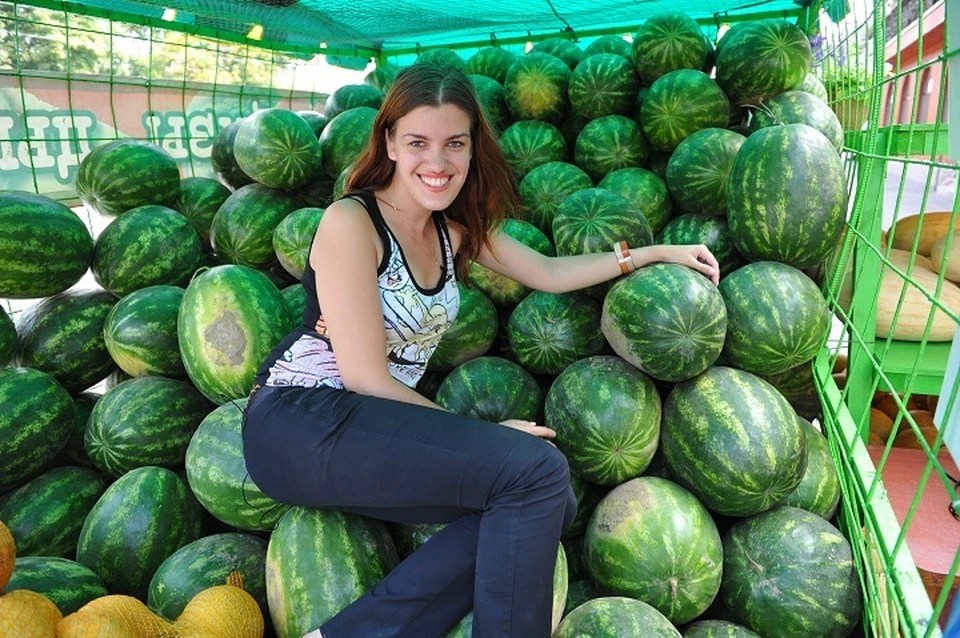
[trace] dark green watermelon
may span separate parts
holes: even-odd
[[[496,357],[479,357],[466,362],[449,373],[439,387],[435,399],[439,406],[459,414],[463,414],[498,423],[508,419],[535,421],[540,418],[543,402],[543,396],[536,382],[528,372],[515,363]]]
[[[664,180],[650,171],[635,167],[630,167],[617,170],[610,173],[599,182],[598,188],[608,190],[625,198],[637,207],[649,223],[651,231],[654,236],[661,231],[670,219],[673,209],[673,205]]]
[[[534,169],[549,162],[566,161],[568,152],[566,142],[559,130],[554,126],[546,122],[533,120],[525,120],[512,123],[501,135],[499,142],[504,155],[518,180],[522,180],[524,176]]]
[[[491,126],[495,134],[499,135],[510,122],[510,117],[506,102],[504,87],[496,81],[484,75],[475,74],[469,76],[474,87],[477,97],[487,121]]]
[[[574,148],[576,140],[583,128],[589,123],[590,119],[580,113],[572,112],[568,117],[564,119],[558,127],[567,143],[568,148]]]
[[[578,293],[554,294],[541,291],[534,291],[520,303],[510,316],[508,327],[510,343],[520,364],[532,372],[547,374],[559,374],[569,365],[580,359],[600,353],[604,343],[599,324],[600,308],[594,301]]]
[[[289,310],[291,319],[291,330],[301,323],[306,307],[306,294],[305,290],[301,284],[293,284],[280,291]]]
[[[5,309],[0,306],[0,368],[5,367],[9,364],[15,354],[17,347],[17,336],[15,324]]]
[[[472,262],[469,269],[469,278],[487,297],[497,305],[504,308],[512,308],[532,291],[527,287],[478,263]],[[531,224],[517,219],[507,219],[500,225],[500,231],[543,255],[552,256],[556,254],[553,244],[540,230]]]
[[[661,402],[655,387],[647,376],[620,358],[612,356],[593,356],[575,362],[565,369],[550,387],[544,409],[546,425],[557,432],[555,443],[568,459],[572,472],[597,485],[614,486],[642,474],[651,461],[659,441]]]
[[[722,350],[727,328],[727,316],[721,295],[709,279],[690,268],[679,264],[661,263],[647,266],[632,273],[615,284],[605,298],[601,323],[603,333],[616,353],[646,373],[658,379],[675,382],[695,377],[713,365]]]
[[[580,190],[592,188],[595,184],[583,170],[572,164],[557,161],[543,164],[532,170],[520,182],[519,191],[526,209],[524,218],[550,237],[552,236],[552,223],[557,209],[566,197]]]
[[[598,485],[580,477],[577,473],[571,472],[570,483],[577,500],[577,514],[572,524],[564,533],[562,538],[570,538],[584,534],[591,515],[604,496],[609,490],[607,486]]]
[[[445,527],[447,523],[402,523],[386,522],[386,527],[393,540],[400,559],[404,559],[417,550],[433,536]]]
[[[496,309],[488,297],[476,287],[469,288],[458,282],[460,304],[456,319],[444,334],[428,362],[428,369],[441,371],[453,369],[471,359],[484,355],[492,345],[498,329],[498,318]]]
[[[134,377],[154,375],[182,379],[187,378],[179,350],[177,335],[177,317],[185,290],[174,286],[151,286],[136,291],[126,296],[111,309],[106,318],[103,330],[105,345],[111,357],[123,371]]]
[[[620,56],[612,53],[600,53],[583,59],[573,72],[570,79],[568,91],[571,107],[576,111],[591,119],[614,114],[626,115],[630,113],[635,104],[640,84],[631,62]]]
[[[815,96],[827,104],[830,100],[828,94],[821,80],[812,72],[808,72],[801,82],[791,87],[790,90],[796,90],[805,91]]]
[[[429,64],[440,67],[442,69],[453,69],[463,71],[465,67],[465,62],[455,51],[449,48],[442,47],[431,49],[425,51],[418,56],[413,64]]]
[[[716,65],[716,79],[734,105],[756,105],[802,82],[812,67],[812,52],[808,38],[799,27],[785,20],[777,19],[756,20],[749,28],[742,28],[725,36],[718,51]]]
[[[665,74],[651,86],[644,99],[641,109],[641,122],[644,134],[653,147],[667,151],[672,151],[689,136],[704,128],[725,128],[730,118],[730,103],[718,84],[703,72],[692,69],[683,69]]]
[[[647,162],[647,169],[662,179],[666,180],[666,173],[670,157],[672,156],[672,153],[652,149]]]
[[[609,115],[592,120],[586,124],[577,137],[574,149],[574,160],[596,183],[609,173],[625,167],[640,167],[647,161],[649,154],[649,144],[639,125],[630,118],[620,115]]]
[[[751,135],[738,152],[731,170],[728,191],[728,223],[738,249],[744,256],[753,261],[765,260],[780,261],[801,269],[819,264],[835,249],[846,218],[848,195],[845,173],[840,157],[828,139],[815,129],[804,124],[789,124],[763,129]]]
[[[555,37],[546,39],[536,43],[532,48],[530,53],[545,53],[556,57],[564,62],[572,71],[576,69],[584,56],[583,51],[573,42],[566,38]]]
[[[384,95],[380,89],[369,84],[347,84],[336,89],[327,100],[324,109],[324,113],[329,123],[340,114],[350,109],[360,107],[369,107],[375,109],[379,109],[382,103]]]
[[[205,250],[210,249],[210,228],[213,218],[220,207],[229,196],[231,191],[222,184],[212,179],[200,177],[192,177],[182,179],[180,197],[174,209],[186,217],[201,238],[201,247]]]
[[[70,463],[79,466],[93,468],[94,465],[87,455],[84,446],[84,438],[91,413],[101,395],[90,391],[85,391],[73,396],[76,418],[69,440],[63,451]]]
[[[258,184],[250,184],[235,191],[223,204],[214,218],[211,227],[211,243],[217,254],[231,263],[260,268],[269,266],[277,260],[273,245],[273,234],[278,225],[291,213],[300,207],[299,202],[290,194]]]
[[[653,244],[653,234],[649,223],[641,211],[631,202],[622,196],[602,188],[592,188],[578,191],[567,197],[557,210],[553,222],[553,233],[558,255],[564,256],[613,251],[614,242],[624,240],[632,248],[639,248]],[[611,262],[615,260],[611,254]]]
[[[807,466],[803,477],[798,487],[784,499],[780,504],[799,508],[816,514],[827,520],[832,519],[837,509],[840,497],[840,486],[837,468],[832,457],[826,437],[808,421],[802,419],[807,442],[808,454]]]
[[[604,53],[616,54],[630,61],[632,61],[632,45],[622,37],[617,35],[600,36],[584,48],[584,58],[597,54]]]
[[[119,139],[97,147],[81,160],[77,173],[76,186],[80,199],[91,209],[109,217],[116,217],[131,209],[150,204],[173,206],[179,196],[180,174],[175,160],[164,150],[158,146],[141,140],[129,139]]]
[[[570,111],[568,89],[571,73],[569,66],[557,57],[546,53],[532,52],[516,59],[509,68],[503,82],[508,109],[513,120],[539,120],[559,125]]]
[[[601,597],[601,595],[593,584],[589,579],[580,579],[582,580],[571,581],[568,586],[567,602],[564,611],[564,616],[566,616],[576,608],[590,600]]]
[[[378,66],[364,77],[364,83],[378,89],[385,94],[392,85],[401,68],[388,64]]]
[[[731,622],[722,620],[703,620],[693,623],[688,626],[683,634],[683,638],[761,638],[759,635],[746,628]]]
[[[658,243],[673,245],[683,245],[704,244],[716,258],[720,267],[720,277],[724,277],[744,265],[746,261],[737,250],[725,218],[694,214],[686,214],[673,219],[667,224],[657,238]]]
[[[94,242],[87,227],[75,213],[64,205],[46,197],[26,192],[9,191],[0,193],[0,297],[14,299],[46,297],[66,290],[75,284],[84,275],[92,260]]]
[[[699,69],[703,66],[712,47],[705,37],[696,21],[688,15],[680,12],[666,12],[655,15],[644,22],[633,37],[632,60],[642,81],[649,86],[662,76],[678,69]]]
[[[324,209],[310,207],[296,210],[285,217],[276,227],[272,236],[272,244],[280,265],[292,276],[298,280],[302,277],[308,260],[310,248]]]
[[[492,79],[502,85],[505,81],[510,66],[518,57],[513,53],[499,46],[488,46],[480,49],[465,62],[465,71],[472,75],[482,75]]]
[[[682,141],[669,158],[666,171],[666,184],[673,200],[684,211],[705,215],[721,216],[726,214],[728,181],[733,162],[746,137],[724,128],[706,128],[695,132]]]
[[[680,634],[665,616],[648,604],[632,598],[611,596],[592,599],[570,612],[563,620],[552,638],[680,638]]]
[[[762,103],[754,110],[750,125],[753,132],[769,126],[800,123],[809,125],[823,133],[838,151],[842,152],[844,141],[843,127],[833,110],[822,100],[807,92],[800,90],[791,90],[777,95]]]
[[[243,120],[237,130],[234,142],[234,156],[240,168],[254,180],[268,187],[286,190],[296,189],[310,180],[321,171],[321,148],[318,139],[309,124],[294,112],[279,108],[269,108],[257,111]],[[360,85],[372,91],[377,89]]]
[[[724,537],[724,575],[720,595],[737,620],[762,635],[789,638],[807,637],[842,638],[851,634],[860,619],[862,599],[859,576],[849,543],[838,530],[820,516],[785,505],[734,524]]]
[[[110,595],[102,579],[88,568],[72,560],[60,557],[46,556],[18,556],[14,568],[11,578],[4,591],[8,593],[15,590],[26,589],[43,595],[56,605],[63,616],[72,614],[94,599]]]
[[[234,154],[234,142],[241,120],[236,120],[222,129],[215,139],[211,149],[211,162],[219,180],[231,189],[236,189],[253,182],[252,178],[244,173],[237,163]]]
[[[322,166],[329,176],[336,178],[345,168],[356,160],[368,143],[372,130],[374,120],[377,114],[377,109],[363,106],[345,111],[326,125],[319,139],[322,151]]]
[[[773,375],[768,375],[763,378],[773,385],[793,406],[799,416],[809,420],[819,419],[821,412],[821,404],[813,374],[813,363],[809,362]]]
[[[300,110],[295,112],[308,123],[316,136],[319,137],[328,120],[326,116],[316,111],[310,110]]]

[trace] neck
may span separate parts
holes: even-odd
[[[397,217],[402,217],[405,224],[412,229],[424,230],[432,217],[432,212],[416,203],[412,198],[396,197],[389,186],[381,191],[374,191],[375,196],[385,205],[380,207]]]

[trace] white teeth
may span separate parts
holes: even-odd
[[[421,175],[421,180],[430,187],[437,188],[443,187],[449,180],[449,177],[435,178],[429,178]]]

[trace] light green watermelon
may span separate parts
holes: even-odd
[[[730,118],[730,103],[718,84],[703,72],[692,69],[684,69],[668,73],[656,81],[645,95],[641,110],[641,122],[644,134],[653,147],[666,151],[672,151],[684,140],[697,131],[708,128],[725,128]]]

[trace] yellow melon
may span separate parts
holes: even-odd
[[[177,633],[171,624],[155,615],[143,602],[133,597],[124,595],[109,595],[92,600],[70,617],[69,629],[78,632],[85,631],[92,632],[99,631],[108,633],[71,633],[68,638],[178,638]]]
[[[264,631],[264,620],[257,602],[249,593],[238,587],[231,585],[222,585],[206,589],[197,594],[186,606],[173,626],[179,631],[181,638],[262,638]]]
[[[1,593],[9,582],[15,563],[16,556],[15,547],[15,542],[11,532],[1,520],[0,522],[0,591]]]
[[[0,637],[33,638],[53,638],[56,634],[56,627],[62,616],[56,605],[44,596],[29,590],[15,590],[0,596]]]

